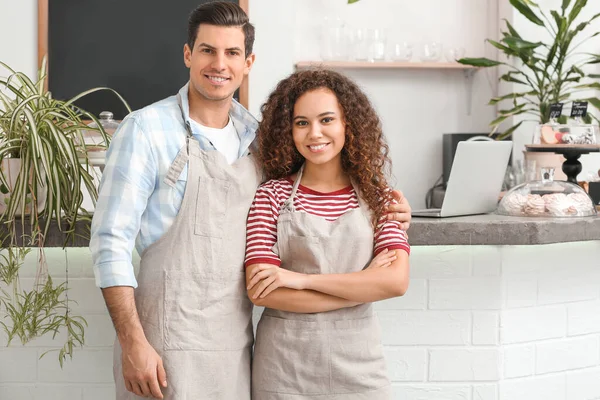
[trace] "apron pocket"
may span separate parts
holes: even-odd
[[[184,274],[180,273],[170,274],[167,270],[165,274],[164,321],[164,342],[165,350],[239,350],[251,345],[252,339],[251,304],[246,295],[233,280],[229,281],[207,280],[203,274]]]
[[[374,390],[388,386],[389,384],[381,339],[381,330],[377,317],[370,317],[359,319],[334,321],[330,336],[331,372],[332,378],[331,384],[333,393],[357,393]]]
[[[252,371],[253,390],[288,394],[294,394],[317,395],[330,393],[330,374],[328,340],[326,332],[317,322],[311,321],[290,320],[262,315],[257,328]]]
[[[325,249],[322,242],[319,237],[311,236],[289,236],[287,239],[289,246],[290,254],[289,258],[284,255],[280,256],[282,261],[290,261],[286,264],[286,268],[290,268],[295,271],[307,274],[317,274],[326,273],[328,269],[328,265],[323,264],[329,264],[328,257],[328,253]]]
[[[195,231],[195,235],[217,238],[222,238],[225,225],[225,215],[228,203],[228,194],[230,186],[230,181],[213,178],[206,178],[200,177],[198,193],[196,204]]]

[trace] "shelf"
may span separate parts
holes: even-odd
[[[434,62],[377,62],[355,61],[301,61],[296,63],[296,68],[301,69],[315,67],[319,67],[345,69],[435,69],[458,70],[475,70],[477,67],[456,63]]]
[[[316,67],[335,69],[369,69],[373,70],[390,69],[435,70],[447,70],[462,71],[466,82],[467,102],[467,115],[471,116],[472,98],[472,92],[473,78],[478,68],[473,66],[461,64],[457,62],[447,63],[449,62],[391,62],[387,61],[377,62],[355,61],[300,61],[295,64],[296,69],[304,69]]]

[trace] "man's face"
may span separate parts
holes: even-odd
[[[198,29],[196,40],[194,44],[194,49],[190,49],[187,43],[184,47],[184,60],[186,65],[190,70],[191,87],[201,96],[208,100],[217,101],[225,100],[232,97],[234,93],[240,86],[244,78],[249,72],[254,61],[254,53],[245,58],[244,34],[241,27],[229,27],[201,24]]]

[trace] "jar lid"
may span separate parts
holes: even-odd
[[[113,113],[109,111],[104,111],[100,113],[99,116],[100,119],[105,119],[109,120],[113,119]]]

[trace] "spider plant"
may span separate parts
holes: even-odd
[[[131,110],[123,98],[111,88],[96,88],[85,91],[68,100],[54,99],[46,87],[46,63],[44,59],[35,82],[0,61],[0,65],[7,73],[7,78],[0,78],[0,167],[0,196],[4,197],[4,203],[0,209],[0,231],[5,233],[0,239],[2,250],[0,254],[0,316],[10,321],[0,323],[8,335],[9,342],[17,336],[23,344],[34,338],[48,333],[55,335],[64,328],[67,332],[67,341],[58,354],[61,365],[67,355],[72,356],[73,347],[83,344],[85,319],[69,313],[68,283],[68,269],[66,283],[55,284],[49,275],[44,252],[45,239],[53,222],[65,236],[63,248],[74,235],[77,221],[91,221],[91,216],[82,206],[84,196],[82,186],[89,192],[93,203],[98,197],[87,155],[84,134],[92,130],[85,121],[93,120],[105,144],[109,144],[110,139],[95,116],[77,106],[75,102],[88,94],[103,90],[111,91]],[[30,290],[23,290],[18,283],[19,268],[31,247],[38,247],[39,255],[35,286]],[[19,160],[16,176],[11,179],[6,166],[15,159]]]
[[[599,32],[592,33],[576,43],[574,38],[579,38],[592,21],[600,17],[600,13],[575,25],[575,21],[587,4],[587,0],[562,0],[561,9],[550,11],[550,17],[532,0],[510,0],[510,4],[521,14],[532,23],[546,30],[551,38],[549,42],[527,40],[520,35],[509,22],[505,20],[507,30],[502,33],[503,37],[500,41],[486,40],[493,46],[500,50],[508,57],[520,61],[514,64],[483,58],[465,58],[458,60],[459,63],[480,67],[493,67],[501,65],[507,66],[510,70],[501,76],[498,80],[522,85],[523,90],[491,99],[489,105],[495,105],[505,100],[513,101],[511,108],[499,110],[500,117],[490,122],[494,134],[501,123],[514,116],[524,114],[534,116],[539,123],[549,122],[551,103],[586,100],[596,108],[600,110],[600,99],[594,97],[583,99],[576,97],[580,91],[592,89],[600,89],[600,83],[594,82],[600,75],[585,73],[586,66],[600,63],[600,55],[575,51],[582,43],[599,35]],[[522,120],[499,135],[499,139],[510,136],[523,122]],[[598,118],[590,113],[587,121]]]

